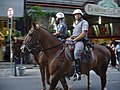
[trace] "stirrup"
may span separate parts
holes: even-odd
[[[81,80],[81,74],[76,73],[75,72],[73,81],[80,80]]]

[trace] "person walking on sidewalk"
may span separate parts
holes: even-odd
[[[117,60],[120,60],[120,42],[116,45],[115,49],[115,53],[117,56]]]

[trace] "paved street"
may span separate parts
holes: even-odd
[[[39,69],[36,67],[32,67],[34,68],[27,68],[25,71],[25,75],[23,76],[19,76],[15,77],[10,75],[11,70],[9,69],[0,69],[0,90],[40,90],[41,88],[41,79],[40,81],[41,77],[40,79]],[[119,90],[120,86],[120,72],[117,71],[117,69],[111,68],[109,68],[107,74],[108,75],[107,80],[107,89],[110,90]],[[100,80],[98,76],[92,71],[91,72],[91,90],[100,90]],[[87,90],[85,83],[85,79],[83,76],[81,81],[76,81],[74,82],[72,87],[71,90]],[[62,87],[60,83],[57,85],[60,87]],[[47,88],[49,87],[48,85]]]

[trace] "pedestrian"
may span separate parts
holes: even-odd
[[[81,67],[80,69],[81,65],[81,54],[84,48],[84,43],[83,42],[85,38],[87,38],[88,29],[89,25],[87,21],[83,19],[83,15],[84,16],[81,10],[80,9],[76,9],[76,11],[75,9],[73,13],[75,20],[74,24],[73,22],[73,27],[74,27],[72,36],[69,38],[68,39],[68,40],[72,40],[75,44],[74,47],[75,45],[74,52],[74,56],[76,68],[76,75],[77,73],[79,77],[77,78],[80,79],[81,79],[81,72],[80,71]]]
[[[116,66],[116,61],[115,48],[113,42],[112,44],[108,43],[109,44],[104,46],[110,51],[111,55],[110,64],[112,67],[112,68]]]
[[[2,42],[2,59],[4,62],[4,56],[6,49],[5,42]]]
[[[61,39],[66,39],[67,35],[67,25],[64,19],[65,17],[65,16],[62,12],[58,12],[56,15],[56,19],[57,29],[55,33],[52,35],[55,35],[58,39],[63,40]]]
[[[8,36],[5,36],[5,51],[3,59],[5,62],[10,62],[10,41]]]
[[[115,49],[115,53],[117,56],[117,60],[120,60],[120,42],[116,45]]]

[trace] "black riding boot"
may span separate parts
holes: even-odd
[[[75,61],[76,69],[76,73],[79,75],[78,80],[82,79],[81,78],[81,60],[80,59],[76,59]]]

